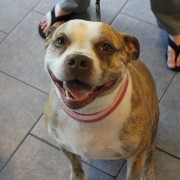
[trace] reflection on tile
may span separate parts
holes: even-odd
[[[50,146],[43,142],[38,140],[32,136],[28,136],[16,153],[3,170],[0,175],[0,179],[5,180],[25,180],[23,179],[30,180],[34,179],[43,180],[51,180],[49,179],[55,180],[60,179],[64,180],[69,179],[70,173],[69,163],[62,152],[57,149]],[[83,169],[85,170],[87,177],[88,180],[111,180],[113,179],[109,176],[85,164],[83,164]]]
[[[21,22],[21,21],[29,12],[35,5],[39,0],[29,0],[31,1],[17,0],[12,2],[11,0],[7,0],[3,1],[4,0],[0,1],[1,4],[0,9],[1,14],[0,17],[0,30],[1,30],[7,33],[11,32],[16,26],[17,24]]]
[[[157,146],[162,149],[180,158],[180,84],[179,82],[180,78],[180,74],[178,73],[177,73],[174,78],[172,82],[160,103],[160,113],[161,111],[160,119],[157,136]]]
[[[142,0],[144,1],[138,0],[129,0],[127,4],[126,4],[122,10],[122,13],[133,17],[150,23],[157,25],[155,16],[154,15],[152,11],[151,10],[150,4],[150,0]]]
[[[174,74],[175,73],[170,71],[166,68],[165,57],[165,50],[162,39],[161,38],[160,32],[161,32],[159,28],[149,24],[140,21],[124,15],[120,14],[119,15],[112,24],[116,29],[122,32],[124,32],[128,34],[133,35],[138,38],[138,39],[140,43],[140,58],[147,66],[151,72],[156,82],[159,99],[161,98],[168,85],[172,78]]]
[[[50,86],[50,82],[48,77],[44,70],[44,46],[45,42],[40,37],[38,33],[38,27],[39,21],[42,17],[42,16],[36,13],[32,12],[26,18],[3,42],[0,46],[1,61],[0,62],[0,70],[10,75],[42,90],[48,92],[48,90]],[[31,29],[30,30],[29,25],[31,25]]]
[[[39,117],[42,114],[43,110],[42,106],[46,98],[46,95],[13,79],[8,77],[0,72],[0,82],[1,86],[0,91],[1,96],[0,103],[0,140],[0,170],[3,165],[8,159],[23,139],[27,134]]]

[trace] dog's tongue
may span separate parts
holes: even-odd
[[[63,85],[66,90],[77,100],[82,100],[88,96],[92,91],[93,93],[93,90],[91,86],[85,84],[78,81],[66,81],[68,82],[64,82]]]

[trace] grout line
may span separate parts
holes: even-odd
[[[34,4],[36,5],[32,6],[32,8],[28,11],[27,12],[19,22],[14,26],[12,30],[11,30],[7,33],[4,34],[8,35],[1,41],[1,45],[6,39],[7,38],[11,35],[11,34],[22,22],[33,10],[38,4],[41,0],[40,0],[36,3]],[[3,31],[2,30],[2,32],[3,32]]]
[[[127,0],[117,13],[113,18],[109,24],[111,25],[116,18],[121,12],[124,7],[125,7],[128,2],[128,0]]]
[[[31,136],[39,140],[52,147],[60,151],[61,151],[61,149],[54,145],[50,143],[43,139],[42,139],[36,135],[35,135],[31,133],[30,134]],[[103,173],[104,174],[105,174],[113,178],[117,177],[115,175],[115,177],[111,175],[96,167],[83,160],[80,161],[82,162],[87,165],[88,165],[93,168]],[[124,165],[123,163],[123,165],[122,168]]]
[[[168,152],[158,147],[156,147],[156,149],[174,158],[180,160],[180,157],[179,157]]]
[[[34,128],[41,118],[43,114],[42,114],[37,118],[36,122],[35,122],[27,133],[17,146],[8,159],[5,163],[0,170],[0,174],[1,173],[8,163],[12,158],[14,155],[18,150],[22,144],[26,139],[32,130]]]
[[[126,158],[125,161],[122,166],[120,170],[118,172],[116,176],[116,179],[120,173],[121,173],[127,162]]]
[[[53,144],[45,140],[30,132],[30,135],[39,140],[45,143],[46,144],[47,144],[52,147],[57,148],[55,149],[60,150],[60,148],[59,148]]]
[[[112,24],[118,15],[121,14],[131,18],[135,20],[137,20],[143,22],[147,24],[152,25],[158,28],[158,25],[152,23],[144,20],[142,19],[140,19],[134,16],[129,15],[125,13],[121,12],[124,7],[125,7],[128,2],[128,0],[127,0],[125,4],[121,7],[117,14],[116,14],[112,20],[109,24]]]
[[[117,180],[117,178],[121,172],[122,172],[125,167],[127,163],[127,160],[126,160],[123,165],[119,172],[118,173],[115,179],[116,180]]]
[[[126,16],[137,20],[143,22],[154,26],[158,28],[159,28],[158,25],[152,23],[144,20],[142,19],[140,19],[134,16],[129,15],[125,13],[121,12],[121,14]]]
[[[13,79],[18,81],[19,82],[20,82],[28,86],[41,92],[47,95],[50,94],[40,89],[25,82],[17,78],[12,76],[12,75],[6,73],[0,70],[0,74],[1,73]]]
[[[109,176],[110,177],[114,178],[114,180],[116,176],[111,175],[106,172],[102,170],[97,167],[93,166],[93,165],[88,163],[88,162],[82,160],[80,161],[87,165],[97,170],[98,171],[99,171],[104,174]]]
[[[54,145],[46,141],[31,133],[30,134],[31,136],[39,140],[52,147],[62,152],[61,149]],[[110,175],[105,172],[90,164],[82,160],[80,161],[82,162],[87,165],[88,165],[93,168],[109,176],[114,178],[114,176]]]
[[[164,91],[164,92],[159,100],[159,105],[161,101],[165,95],[168,90],[169,86],[170,88],[171,83],[175,77],[177,72],[175,73],[174,74],[169,82],[167,87]]]
[[[8,33],[7,33],[2,30],[0,30],[0,32],[6,34],[4,35],[8,35]]]
[[[116,176],[111,175],[98,168],[87,162],[83,160],[80,160],[87,165],[88,165],[105,174],[111,177],[116,178],[117,178],[120,172],[121,172],[125,165],[127,161],[125,159],[125,161],[122,166],[118,172]],[[31,133],[30,134],[30,135],[39,140],[45,143],[46,144],[47,144],[52,147],[56,148],[57,150],[61,151],[61,149],[54,145],[50,143],[45,140],[44,140],[37,136]],[[179,157],[172,154],[166,151],[161,149],[161,148],[156,147],[156,149],[172,157],[180,160],[180,159]]]
[[[33,9],[32,11],[41,15],[45,15],[45,14],[37,10]]]

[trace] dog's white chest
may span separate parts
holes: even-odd
[[[122,157],[122,151],[121,147],[122,145],[119,137],[120,129],[121,125],[117,122],[118,124],[115,123],[113,124],[110,118],[111,118],[111,115],[108,119],[102,120],[102,122],[87,124],[89,123],[80,123],[73,120],[68,121],[68,123],[64,124],[63,124],[62,128],[60,125],[58,128],[53,127],[49,127],[49,133],[55,138],[59,145],[71,152],[72,152],[81,156],[93,159],[118,159]],[[106,121],[111,121],[110,124]],[[117,117],[115,116],[113,115],[113,118]]]

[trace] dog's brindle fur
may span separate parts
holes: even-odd
[[[136,38],[131,36],[116,32],[113,28],[108,25],[102,23],[88,22],[80,20],[74,20],[68,22],[57,28],[51,28],[48,34],[46,48],[45,65],[46,69],[50,69],[59,80],[66,80],[67,76],[71,76],[63,68],[65,62],[68,56],[75,54],[80,53],[91,58],[92,64],[88,73],[85,72],[81,80],[86,82],[93,86],[98,86],[111,80],[117,79],[117,83],[110,90],[98,97],[92,102],[84,107],[80,108],[76,108],[73,110],[81,114],[94,113],[108,107],[113,101],[118,89],[128,73],[129,83],[126,94],[121,103],[115,111],[103,120],[93,123],[83,123],[75,121],[62,110],[59,105],[59,100],[55,94],[58,91],[53,82],[48,101],[46,104],[44,113],[45,117],[45,121],[48,127],[49,133],[54,137],[69,160],[71,167],[71,180],[83,180],[85,177],[81,166],[80,155],[90,158],[100,158],[109,159],[126,158],[128,163],[127,180],[137,180],[141,177],[147,180],[154,180],[154,142],[159,115],[158,101],[156,91],[155,83],[150,73],[144,64],[138,59],[139,53],[139,44]],[[104,43],[109,43],[115,48],[106,51],[102,47]],[[57,39],[62,36],[65,37],[66,42],[61,42],[60,46],[56,45]]]

